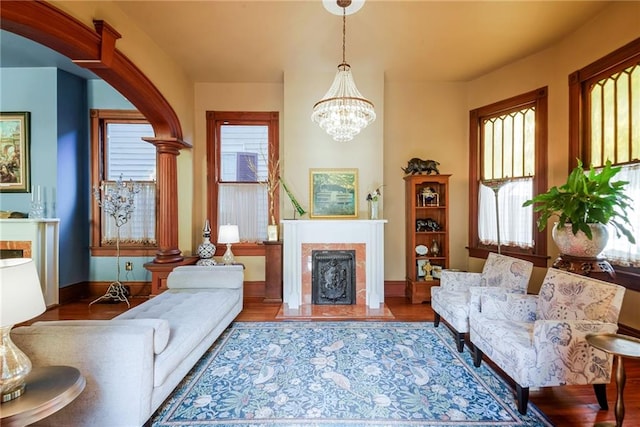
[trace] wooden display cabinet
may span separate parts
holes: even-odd
[[[435,277],[429,280],[424,280],[427,273],[423,267],[428,263],[432,267],[444,269],[449,268],[449,179],[450,175],[409,175],[405,177],[406,257],[406,297],[414,304],[431,301],[431,287],[439,285],[439,280]],[[432,250],[437,245],[437,254]],[[435,272],[430,270],[431,276]]]

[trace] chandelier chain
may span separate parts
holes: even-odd
[[[345,54],[346,48],[346,8],[343,8],[343,32],[342,37],[343,35],[342,46],[342,63],[345,64],[346,62],[346,52]]]

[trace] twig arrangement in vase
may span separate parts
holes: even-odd
[[[121,174],[114,187],[107,187],[104,182],[98,187],[94,187],[93,193],[98,205],[106,213],[114,219],[116,227],[116,242],[117,276],[116,280],[110,284],[105,294],[91,302],[89,306],[95,303],[103,300],[116,301],[124,301],[130,307],[127,297],[128,292],[126,288],[120,281],[120,227],[128,222],[135,208],[134,199],[134,195],[141,190],[140,185],[135,183],[131,180],[124,182]]]
[[[270,154],[268,162],[263,153],[262,155],[263,159],[267,165],[267,172],[265,181],[259,180],[260,183],[265,186],[267,191],[269,208],[268,240],[273,241],[278,240],[277,224],[275,217],[275,196],[278,189],[279,182],[280,168],[279,159],[276,159],[274,154]],[[259,175],[257,166],[249,159],[248,164],[249,169],[258,177]]]

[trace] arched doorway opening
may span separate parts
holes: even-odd
[[[94,21],[95,30],[88,27],[71,16],[45,2],[27,1],[4,1],[0,3],[0,25],[2,29],[20,35],[50,48],[69,58],[78,64],[89,69],[128,99],[147,119],[154,128],[155,137],[146,139],[157,147],[158,159],[157,172],[158,198],[158,238],[159,249],[154,260],[155,263],[170,263],[182,261],[183,257],[178,246],[177,158],[181,149],[191,147],[182,138],[182,129],[176,113],[164,97],[143,72],[139,69],[125,56],[115,48],[115,41],[121,36],[104,21]]]

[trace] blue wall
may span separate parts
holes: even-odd
[[[61,287],[70,284],[86,281],[89,277],[89,245],[90,241],[89,214],[90,180],[89,172],[90,156],[90,143],[88,130],[87,87],[86,80],[59,70],[57,82],[58,95],[57,100],[57,164],[57,199],[56,208],[57,216],[60,220],[60,263],[59,267]],[[66,255],[73,254],[72,258]]]
[[[57,120],[56,109],[57,87],[57,68],[0,68],[0,111],[7,112],[31,112],[30,165],[31,185],[41,185],[43,197],[46,201],[45,210],[45,217],[54,217],[52,210],[55,191],[57,170]],[[9,211],[16,211],[28,213],[30,208],[31,193],[0,193],[0,210]]]

